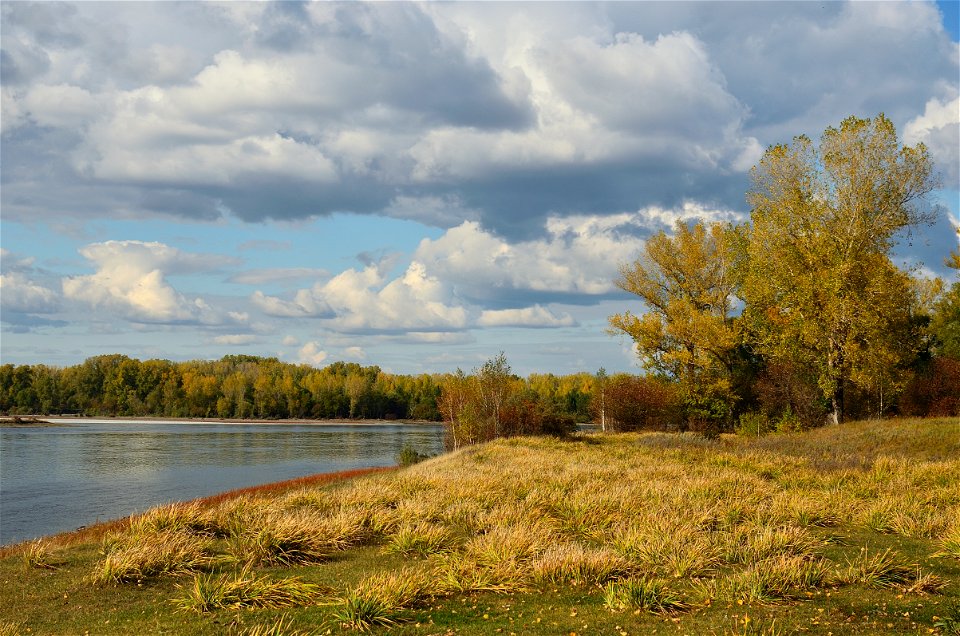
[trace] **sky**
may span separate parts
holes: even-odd
[[[897,247],[897,262],[923,275],[953,276],[942,261],[958,243],[953,229],[960,220],[960,58],[957,2],[751,2],[478,3],[4,2],[0,3],[0,255],[0,357],[3,363],[69,365],[102,353],[186,361],[247,353],[321,367],[341,359],[400,373],[469,371],[503,350],[517,374],[640,370],[630,341],[606,332],[608,315],[644,307],[614,286],[619,266],[637,258],[645,238],[682,220],[745,221],[749,170],[767,147],[803,133],[813,138],[848,116],[890,116],[905,144],[926,143],[944,184],[928,202],[942,209],[935,225],[914,229]]]

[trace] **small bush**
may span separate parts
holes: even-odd
[[[766,414],[758,412],[741,413],[735,430],[738,435],[759,437],[773,431],[774,427]]]
[[[430,454],[422,454],[413,446],[407,442],[401,449],[396,458],[399,466],[406,467],[416,464],[429,458]]]

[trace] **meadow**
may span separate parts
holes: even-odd
[[[5,549],[0,555],[0,634],[329,634],[371,631],[395,634],[846,634],[960,634],[960,420],[955,418],[857,422],[805,432],[757,437],[725,436],[713,442],[690,434],[646,433],[500,440],[467,448],[401,469],[325,484],[306,484],[157,508],[94,532],[61,536]]]

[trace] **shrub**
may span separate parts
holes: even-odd
[[[907,385],[899,402],[901,413],[906,415],[925,416],[953,416],[960,415],[960,360],[949,357],[937,357],[923,370],[915,374],[913,378]]]
[[[618,374],[609,380],[605,390],[605,410],[609,429],[615,431],[658,430],[677,430],[683,421],[683,412],[679,392],[675,384],[650,376],[636,376],[624,374]]]
[[[416,464],[430,457],[428,454],[422,454],[414,447],[407,442],[401,449],[396,458],[399,466],[406,467]]]
[[[775,362],[768,365],[758,378],[754,387],[762,411],[770,417],[779,420],[783,419],[784,414],[789,413],[802,425],[798,428],[809,428],[823,422],[826,412],[821,393],[813,376],[796,365],[783,362]]]
[[[774,430],[774,427],[769,418],[765,413],[759,412],[749,412],[740,415],[735,431],[738,435],[745,436],[762,436]]]

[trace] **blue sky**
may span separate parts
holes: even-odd
[[[960,215],[960,59],[957,2],[373,3],[4,3],[2,10],[2,74],[0,356],[3,362],[66,365],[103,352],[181,360],[245,353],[316,365],[347,359],[406,374],[472,368],[502,350],[519,373],[637,370],[630,343],[604,333],[608,315],[641,306],[612,285],[619,264],[636,258],[645,237],[682,219],[744,220],[748,171],[767,146],[803,133],[815,137],[847,116],[889,115],[906,143],[926,142],[944,179],[934,201],[945,209],[937,224],[917,232],[897,253],[901,261],[929,275],[949,276],[941,261],[957,243],[952,229]]]

